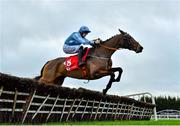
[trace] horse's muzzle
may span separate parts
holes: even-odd
[[[143,49],[143,47],[142,46],[138,46],[136,50],[136,53],[141,53]]]

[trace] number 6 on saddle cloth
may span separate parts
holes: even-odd
[[[64,63],[65,67],[67,71],[71,71],[74,70],[79,69],[78,61],[79,63],[78,59],[78,55],[74,55],[72,56],[66,57],[66,59]],[[82,61],[84,61],[85,62],[90,49],[91,48],[87,48],[86,50],[85,48],[84,56],[82,57]]]

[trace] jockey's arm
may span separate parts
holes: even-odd
[[[92,45],[94,45],[94,41],[93,40],[89,40],[85,38],[84,38],[87,42],[88,40],[88,45],[94,46]]]
[[[74,39],[81,43],[81,44],[88,45],[94,45],[94,41],[89,41],[88,39],[84,38],[82,38],[80,34],[76,33],[78,34],[74,34]]]

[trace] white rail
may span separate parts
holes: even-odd
[[[166,110],[162,110],[157,112],[157,118],[160,120],[180,120],[180,111],[179,110],[167,109]]]
[[[46,96],[38,95],[37,96],[36,91],[35,89],[33,93],[18,92],[17,90],[13,91],[3,90],[2,86],[0,89],[0,113],[5,116],[10,116],[11,114],[13,118],[17,118],[14,116],[20,114],[22,115],[22,120],[20,119],[22,123],[27,122],[32,122],[39,119],[39,117],[42,117],[46,122],[52,120],[57,121],[80,120],[84,120],[82,119],[89,120],[105,120],[110,119],[117,120],[121,120],[126,119],[124,120],[138,119],[138,120],[142,119],[146,119],[150,118],[153,112],[153,108],[149,108],[145,106],[140,106],[133,103],[124,102],[118,101],[120,102],[109,102],[106,100],[100,100],[100,101],[81,98],[74,99],[70,98],[62,98],[59,96],[51,96],[50,94]]]
[[[128,95],[125,95],[125,97],[127,97],[132,98],[137,100],[141,100],[142,97],[143,99],[144,100],[142,101],[147,102],[146,97],[146,96],[150,96],[148,98],[150,97],[151,99],[151,103],[155,105],[156,103],[155,104],[155,99],[153,95],[152,94],[148,92],[143,92],[145,93],[140,93]],[[153,115],[154,113],[153,118],[156,120],[158,120],[157,116],[156,105],[153,110]]]
[[[155,102],[149,103],[141,102],[131,98],[126,98],[133,96],[131,95],[124,97],[108,95],[104,96],[101,92],[92,91],[84,89],[71,89],[69,88],[43,84],[28,78],[21,78],[0,73],[0,122],[3,123],[11,122],[20,123],[30,123],[37,124],[52,121],[54,122],[74,120],[149,120],[153,114],[153,110],[155,111],[154,107]]]

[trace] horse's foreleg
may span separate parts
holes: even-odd
[[[110,80],[109,80],[108,84],[107,84],[105,89],[103,89],[103,95],[106,95],[107,91],[111,88],[113,81],[114,83],[115,74],[113,72],[110,76]]]
[[[121,77],[122,71],[123,70],[119,67],[115,68],[112,68],[108,70],[99,70],[98,72],[94,72],[93,76],[94,78],[99,77],[110,75],[110,79],[108,83],[109,84],[107,84],[105,89],[103,89],[103,94],[105,95],[107,92],[111,87],[113,82],[119,82]],[[115,80],[115,73],[113,72],[119,72],[119,74],[117,78]]]
[[[123,71],[122,68],[118,67],[116,68],[111,68],[111,71],[114,72],[119,72],[118,76],[115,80],[115,76],[113,82],[119,82]]]

